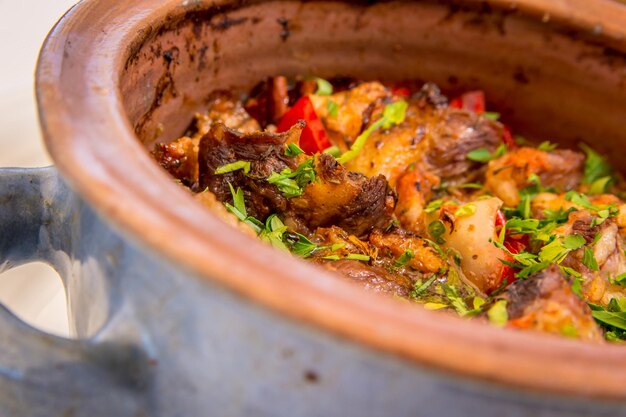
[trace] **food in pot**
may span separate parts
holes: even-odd
[[[330,82],[322,79],[292,80],[274,76],[241,98],[224,91],[212,94],[206,113],[198,114],[187,135],[171,143],[156,145],[153,155],[195,198],[241,231],[260,238],[280,250],[302,257],[365,289],[422,304],[424,308],[445,311],[500,326],[540,331],[591,341],[619,341],[626,338],[626,213],[622,179],[599,153],[582,143],[579,149],[562,149],[550,142],[533,144],[513,135],[496,113],[486,112],[485,95],[477,90],[448,100],[433,83],[397,85],[339,79]]]

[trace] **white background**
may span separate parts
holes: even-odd
[[[41,142],[34,100],[34,70],[39,49],[47,34],[54,24],[76,1],[72,0],[0,0],[0,55],[2,62],[0,66],[0,167],[33,167],[50,165],[51,163]],[[64,292],[59,277],[48,267],[41,264],[29,264],[4,273],[0,276],[0,301],[26,321],[48,331],[62,335],[68,335],[67,317]]]

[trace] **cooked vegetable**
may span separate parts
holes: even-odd
[[[320,152],[330,147],[331,144],[328,138],[323,124],[317,115],[312,103],[308,97],[301,97],[294,105],[281,119],[277,126],[277,132],[286,132],[300,120],[303,120],[306,124],[301,134],[299,145],[300,148],[310,155]]]

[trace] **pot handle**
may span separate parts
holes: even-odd
[[[0,305],[0,416],[24,415],[52,417],[68,415],[77,416],[135,416],[140,409],[138,391],[143,390],[149,378],[139,364],[146,363],[143,352],[136,345],[113,342],[97,342],[90,340],[70,340],[45,333],[31,327],[12,314],[6,307]],[[80,206],[79,201],[59,177],[54,167],[29,169],[0,168],[0,272],[28,262],[42,261],[50,264],[62,274],[62,265],[54,260],[69,251],[71,243],[69,228],[72,215]]]

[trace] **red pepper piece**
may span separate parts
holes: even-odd
[[[392,94],[398,96],[409,97],[411,94],[409,89],[405,87],[393,87],[391,91],[392,91]]]
[[[525,250],[529,244],[529,240],[527,235],[520,236],[516,236],[506,233],[503,244],[506,249],[513,254],[517,254]],[[506,279],[508,285],[516,280],[514,268],[508,265],[503,265],[501,273],[501,282]],[[496,213],[495,223],[498,233],[506,222],[506,218],[501,210]],[[513,262],[512,257],[506,253],[506,261]]]
[[[501,210],[498,210],[496,214],[495,223],[496,228],[499,228],[505,225],[506,221],[506,218],[504,214]]]
[[[512,134],[510,129],[506,126],[504,126],[502,139],[503,143],[507,146],[508,149],[514,149],[518,147],[518,146]]]
[[[316,113],[312,103],[308,96],[304,96],[298,100],[290,110],[283,116],[278,124],[277,129],[279,133],[287,131],[300,120],[306,121],[306,126],[303,130],[301,135],[299,144],[300,148],[310,155],[320,152],[330,147],[331,145],[322,122]]]
[[[465,93],[458,97],[450,101],[450,107],[474,112],[478,114],[484,113],[486,109],[486,101],[484,92],[480,90],[472,91]]]

